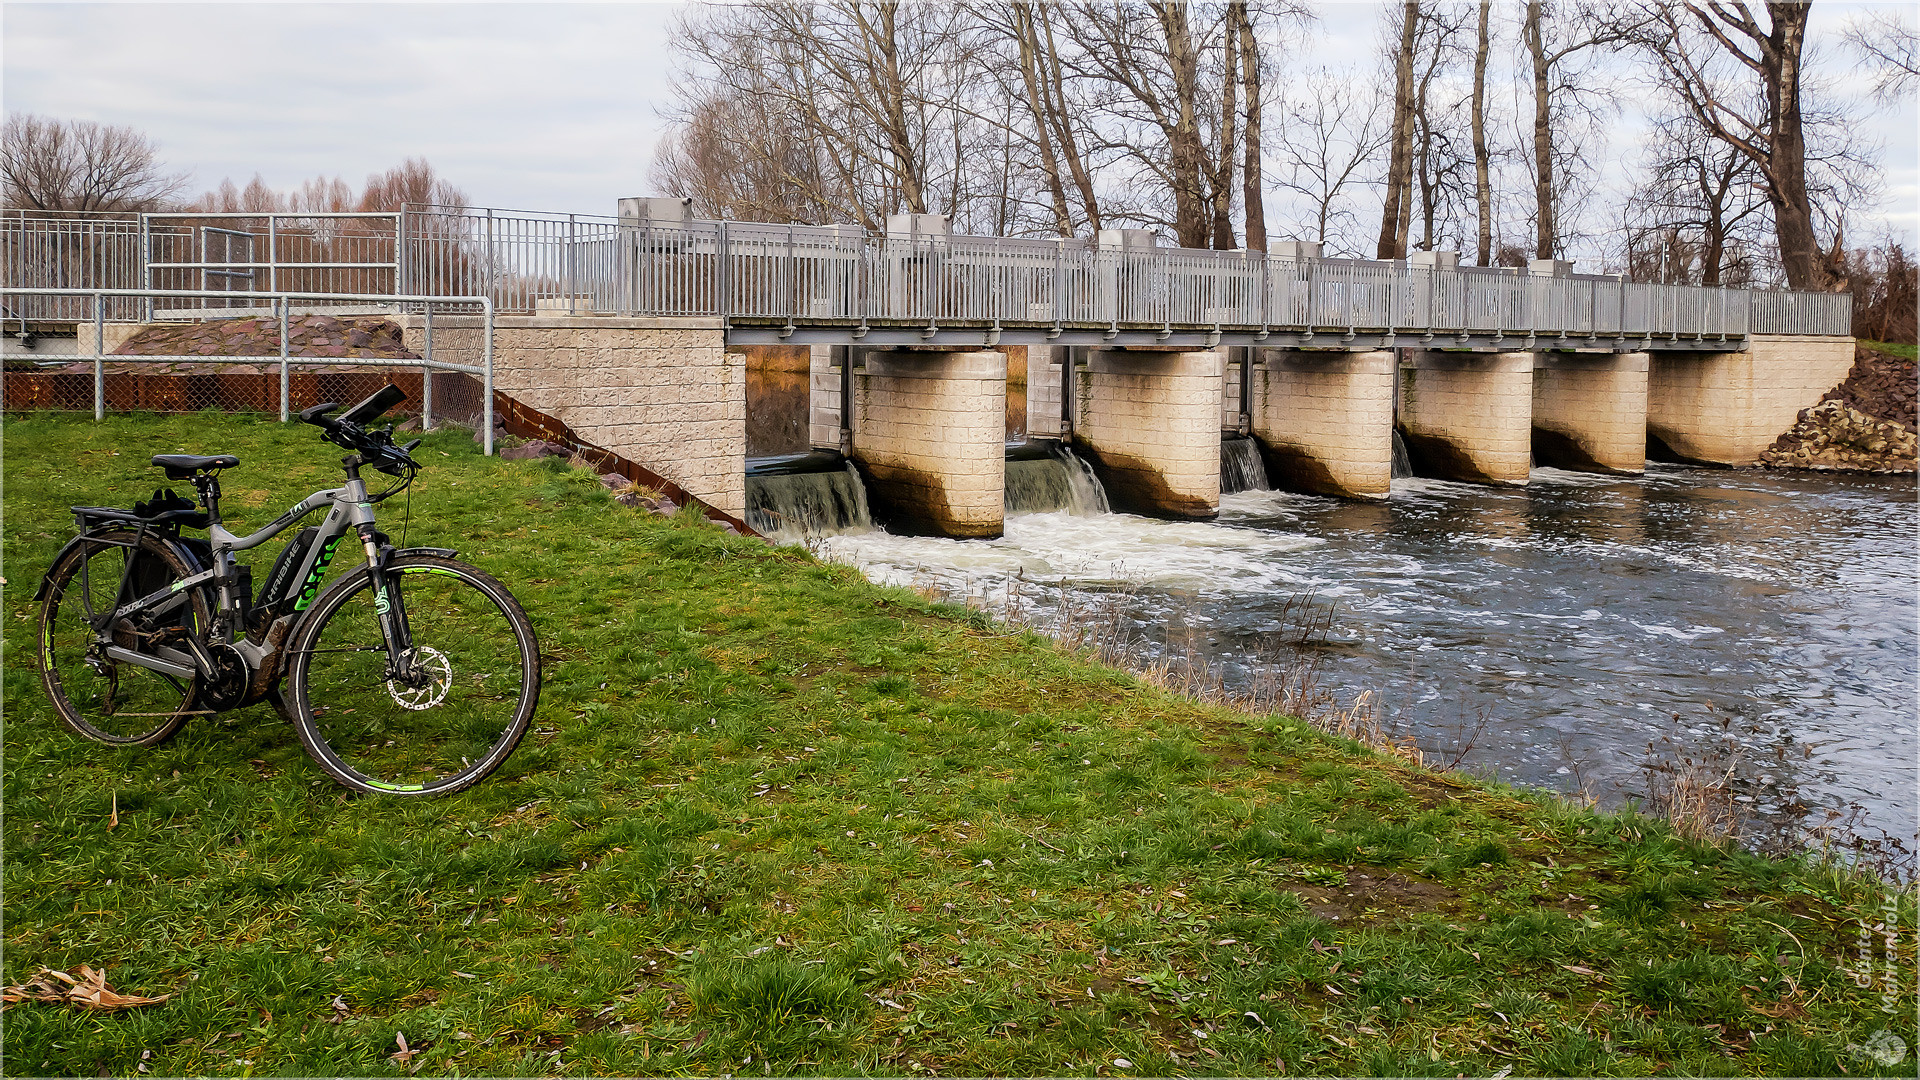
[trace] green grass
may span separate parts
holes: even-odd
[[[1891,895],[1843,872],[1685,844],[1647,819],[1602,815],[1390,761],[1287,720],[1199,706],[970,614],[693,520],[653,518],[616,506],[591,476],[552,462],[488,461],[458,432],[428,439],[409,541],[453,547],[512,587],[536,623],[548,666],[537,728],[500,773],[467,794],[428,803],[349,797],[307,762],[292,731],[263,706],[193,724],[170,746],[115,752],[71,739],[54,725],[30,663],[36,579],[69,533],[66,504],[126,504],[156,485],[147,455],[182,450],[239,454],[227,484],[229,520],[252,527],[337,477],[337,455],[299,426],[208,416],[11,419],[5,426],[5,981],[90,963],[124,993],[175,993],[165,1005],[106,1016],[28,1004],[7,1011],[3,1067],[11,1074],[398,1074],[407,1068],[471,1074],[1433,1074],[1872,1074],[1847,1048],[1886,1028],[1913,1045],[1913,894],[1897,893],[1896,1014],[1854,980],[1863,926]],[[402,1033],[418,1058],[393,1061]]]
[[[1920,347],[1913,344],[1895,343],[1871,341],[1860,341],[1860,345],[1866,348],[1910,360],[1920,359]]]

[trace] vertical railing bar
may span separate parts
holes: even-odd
[[[104,420],[104,333],[105,295],[101,293],[94,293],[94,315],[95,329],[93,366],[94,370],[94,417],[97,422]]]
[[[483,306],[485,329],[483,345],[484,386],[483,391],[483,455],[492,456],[494,448],[494,307],[491,298],[486,298]]]
[[[434,356],[433,307],[431,301],[423,302],[423,362],[421,370],[422,380],[422,415],[421,426],[423,431],[430,431],[433,427],[433,379],[430,365]]]
[[[283,295],[277,299],[278,310],[279,398],[281,423],[289,422],[290,414],[289,327],[291,297]]]

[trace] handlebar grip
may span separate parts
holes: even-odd
[[[342,406],[336,402],[329,402],[316,405],[301,411],[298,416],[302,422],[321,426],[330,426],[332,422],[326,418],[326,414],[338,409]]]

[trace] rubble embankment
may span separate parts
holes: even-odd
[[[1917,391],[1915,361],[1859,346],[1855,363],[1846,380],[1825,395],[1820,403],[1800,412],[1797,423],[1761,454],[1761,464],[1774,468],[1881,473],[1912,473],[1916,471]]]

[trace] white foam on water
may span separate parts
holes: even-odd
[[[1004,536],[993,541],[896,536],[879,532],[823,538],[818,544],[827,558],[855,565],[879,581],[907,585],[929,579],[948,584],[1018,576],[1032,582],[1141,585],[1221,594],[1264,593],[1318,585],[1304,567],[1289,565],[1288,555],[1324,545],[1324,540],[1299,534],[1202,522],[1169,522],[1122,514],[1082,515],[1054,512],[1007,516]]]

